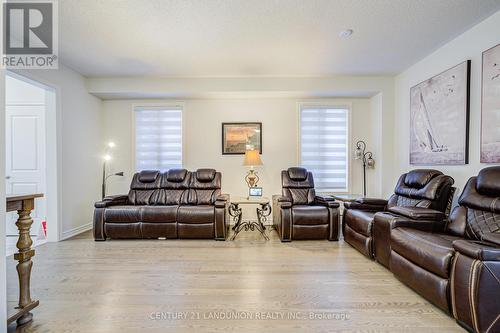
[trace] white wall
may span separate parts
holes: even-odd
[[[500,12],[497,13],[472,28],[411,67],[396,77],[395,84],[395,125],[396,123],[394,140],[397,144],[395,152],[396,170],[394,174],[394,179],[403,172],[414,167],[409,164],[409,103],[409,91],[412,86],[468,59],[472,59],[471,70],[471,92],[470,109],[469,164],[460,166],[428,166],[433,168],[438,169],[454,178],[456,186],[461,190],[469,177],[477,174],[479,170],[492,164],[480,164],[480,134],[481,112],[481,78],[482,52],[487,49],[500,43]]]
[[[265,197],[281,193],[280,171],[298,164],[298,102],[309,101],[289,98],[261,98],[239,99],[194,99],[184,101],[184,167],[190,170],[205,167],[215,168],[223,173],[223,191],[234,196],[247,196],[247,188],[244,179],[247,169],[242,165],[243,155],[221,155],[221,122],[255,121],[263,123],[263,151],[262,158],[264,165],[257,170],[261,179],[259,184],[263,187]],[[114,100],[103,102],[104,127],[104,139],[113,141],[117,144],[110,167],[114,171],[125,171],[126,177],[112,179],[109,185],[109,194],[127,193],[130,182],[135,166],[133,156],[134,137],[132,121],[134,105],[170,103],[168,100]],[[352,125],[351,141],[353,145],[359,139],[367,140],[370,149],[375,139],[372,126],[371,100],[366,98],[356,99],[330,99],[321,101],[342,105],[351,104]],[[350,159],[352,170],[351,193],[362,193],[362,179],[361,162]],[[375,187],[374,175],[370,169],[368,175],[371,193],[375,193],[381,190]]]
[[[102,127],[101,100],[89,94],[86,89],[85,80],[81,75],[61,64],[59,70],[49,70],[15,71],[19,74],[52,87],[56,90],[57,98],[56,104],[57,112],[56,117],[57,127],[53,130],[58,134],[54,137],[55,143],[58,147],[57,170],[53,170],[59,181],[58,187],[60,227],[60,237],[64,239],[84,230],[88,230],[92,227],[93,207],[94,202],[100,199],[101,157],[103,148]]]
[[[5,208],[5,163],[0,163],[0,221],[3,221],[0,224],[0,332],[6,331],[7,313],[7,305],[6,298],[7,300],[6,283],[6,233],[4,220],[6,220]],[[0,160],[5,162],[5,102],[5,70],[0,67],[0,150]],[[0,6],[0,26],[3,26],[3,6]],[[0,54],[3,54],[3,45],[0,45]]]
[[[0,332],[4,332],[6,329],[7,314],[6,307],[6,301],[7,297],[6,290],[6,241],[5,218],[6,220],[5,211],[5,163],[0,163],[0,243]],[[1,161],[5,161],[5,102],[5,71],[0,68],[0,134],[0,151]],[[0,8],[0,18],[2,13]]]

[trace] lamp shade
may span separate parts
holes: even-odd
[[[363,153],[362,152],[361,148],[357,147],[354,153],[354,159],[358,160],[361,159]]]
[[[373,159],[371,155],[370,155],[366,161],[366,164],[368,168],[374,168],[375,166],[375,160]]]
[[[245,152],[245,156],[243,164],[245,166],[254,166],[263,165],[262,161],[261,160],[259,150],[248,150]]]

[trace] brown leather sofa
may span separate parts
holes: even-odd
[[[293,240],[308,240],[319,239],[338,240],[339,218],[338,209],[339,205],[332,197],[326,196],[317,196],[315,193],[313,175],[304,168],[294,167],[282,171],[281,175],[282,181],[282,196],[273,196],[273,222],[274,226],[277,231],[282,242],[287,242]]]
[[[442,222],[445,218],[445,214],[450,208],[454,190],[452,186],[454,182],[452,178],[443,174],[439,171],[428,169],[417,169],[401,175],[395,188],[395,193],[387,200],[380,199],[362,198],[344,204],[345,209],[342,227],[345,241],[369,258],[374,258],[388,268],[390,259],[390,230],[398,225],[406,224],[418,220],[431,221],[427,224],[419,224],[423,228],[430,228],[434,226],[433,221]]]
[[[447,223],[442,224],[439,232],[432,232],[414,229],[413,226],[421,222],[411,224],[412,227],[398,227],[391,230],[391,245],[390,268],[398,278],[444,311],[452,313],[459,323],[468,329],[478,332],[500,332],[500,167],[490,167],[482,170],[477,177],[471,177],[459,198],[459,206],[454,209]]]
[[[156,171],[142,171],[134,175],[128,195],[110,196],[95,204],[94,221],[94,240],[103,240],[110,238],[166,238],[170,239],[183,238],[199,238],[225,240],[227,232],[227,210],[230,196],[221,194],[221,173],[211,169],[200,169],[195,172],[190,172],[184,169],[173,169],[163,173]]]

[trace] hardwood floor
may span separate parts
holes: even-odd
[[[280,243],[275,232],[271,232],[271,242],[262,241],[257,233],[242,232],[235,241],[220,242],[209,240],[135,240],[94,242],[89,233],[58,243],[50,243],[37,247],[32,278],[32,297],[40,300],[40,306],[34,310],[34,321],[23,329],[9,328],[11,332],[258,332],[348,332],[352,331],[417,332],[464,332],[455,321],[402,284],[385,268],[367,259],[343,242],[311,241]],[[17,279],[14,259],[8,257],[8,302],[13,306],[17,299]]]

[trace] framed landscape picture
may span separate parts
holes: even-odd
[[[262,123],[252,122],[247,122],[243,123],[222,123],[222,155],[231,154],[245,154],[246,149],[252,149],[259,150],[260,154],[262,154]]]
[[[480,159],[481,163],[500,163],[500,73],[500,44],[483,52],[482,61],[482,100],[481,123],[481,155]]]
[[[417,165],[459,165],[468,163],[469,139],[470,68],[470,59],[429,79],[418,84],[410,89],[410,164]]]

